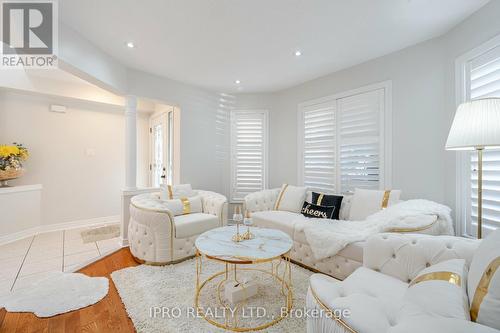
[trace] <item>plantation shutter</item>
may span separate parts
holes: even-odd
[[[468,70],[467,76],[468,76],[467,98],[471,100],[483,98],[496,97],[500,97],[500,46],[499,46],[470,61],[467,66]],[[500,227],[500,150],[485,150],[483,154],[483,225],[487,231]],[[473,228],[468,224],[468,233],[472,235],[476,228],[478,203],[477,198],[478,181],[477,172],[477,153],[470,153],[470,187],[468,212],[470,212]]]
[[[303,116],[303,184],[311,190],[323,192],[334,192],[337,190],[335,185],[336,175],[336,120],[335,113],[336,107],[335,102],[324,103],[311,106],[304,109]]]
[[[265,189],[266,183],[266,166],[267,160],[266,156],[267,138],[267,115],[266,111],[233,111],[231,114],[231,160],[232,164],[231,171],[231,202],[241,202],[247,194]]]
[[[372,189],[379,189],[381,178],[381,168],[380,164],[381,158],[381,126],[380,127],[382,113],[384,89],[373,91],[344,98],[338,100],[338,104],[340,117],[339,121],[340,143],[339,147],[340,153],[340,180],[342,193],[352,192],[355,188]]]
[[[302,163],[300,172],[302,183],[310,189],[321,192],[346,193],[352,192],[355,188],[372,189],[379,189],[384,182],[382,163],[384,156],[383,148],[384,144],[383,136],[384,104],[385,92],[384,88],[375,90],[329,101],[302,107],[302,133]]]

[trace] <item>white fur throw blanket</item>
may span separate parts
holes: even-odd
[[[371,235],[378,233],[399,230],[425,228],[432,224],[433,234],[452,235],[454,234],[450,213],[451,211],[449,207],[431,201],[418,199],[419,200],[410,200],[393,205],[370,216],[364,221],[329,220],[312,218],[303,223],[303,228],[308,242],[316,259],[319,260],[336,255],[340,251],[351,243],[365,240]]]

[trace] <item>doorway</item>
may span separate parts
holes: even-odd
[[[173,110],[153,114],[150,119],[150,150],[151,154],[150,159],[150,185],[153,187],[158,187],[163,183],[170,185],[173,185],[173,169],[174,133],[174,123]]]

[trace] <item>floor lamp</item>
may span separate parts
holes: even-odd
[[[476,150],[478,155],[478,209],[477,232],[477,237],[482,239],[482,206],[483,150],[490,148],[500,148],[500,98],[484,98],[461,104],[458,108],[446,143],[446,150]]]

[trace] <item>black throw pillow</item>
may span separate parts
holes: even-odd
[[[332,206],[321,206],[310,203],[306,201],[305,201],[301,210],[302,214],[307,217],[318,218],[333,219],[336,209],[336,207]]]
[[[322,193],[312,192],[312,203],[316,205],[323,206],[333,206],[335,207],[334,214],[332,218],[338,220],[342,201],[344,196],[322,194],[324,193]]]

